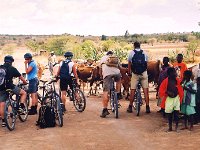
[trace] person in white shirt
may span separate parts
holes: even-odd
[[[104,118],[111,113],[109,113],[107,108],[108,106],[109,99],[108,95],[111,88],[111,83],[113,77],[116,83],[116,88],[118,99],[122,98],[121,97],[121,92],[120,94],[121,86],[121,74],[119,69],[120,65],[118,63],[117,66],[119,67],[115,67],[109,66],[106,64],[108,58],[113,55],[113,53],[112,51],[108,51],[106,55],[101,58],[100,63],[101,76],[103,76],[103,101],[102,99],[103,106],[102,115],[101,113],[100,117]]]

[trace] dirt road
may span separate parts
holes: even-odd
[[[151,114],[145,114],[145,105],[142,106],[141,116],[137,117],[134,112],[130,114],[125,111],[128,105],[128,101],[124,100],[120,101],[121,107],[119,111],[119,119],[115,119],[112,113],[106,118],[100,118],[99,116],[102,108],[101,103],[101,98],[93,96],[87,98],[87,103],[86,110],[82,113],[77,112],[73,106],[72,102],[67,101],[66,108],[67,106],[67,111],[64,116],[64,127],[60,127],[41,129],[34,125],[37,119],[37,115],[33,116],[29,116],[27,122],[21,123],[18,118],[15,130],[11,132],[8,129],[0,127],[0,150],[33,150],[37,149],[52,150],[88,150],[115,149],[119,150],[123,149],[132,150],[143,150],[188,149],[199,149],[200,133],[200,126],[195,124],[194,131],[179,131],[179,133],[174,132],[168,133],[165,132],[167,128],[167,120],[163,118],[160,114],[156,112],[159,109],[156,107],[155,92],[150,92],[150,98]],[[19,62],[24,60],[19,58]],[[182,125],[181,122],[179,129]]]

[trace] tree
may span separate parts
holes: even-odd
[[[101,38],[102,41],[108,40],[107,39],[106,35],[102,35]]]
[[[191,53],[192,55],[192,61],[195,62],[195,57],[194,59],[196,51],[199,46],[199,41],[198,40],[194,40],[190,42],[187,47],[187,53]]]
[[[104,52],[110,50],[110,48],[114,45],[114,41],[110,40],[106,40],[108,41],[104,41],[102,44],[102,49]]]
[[[127,29],[124,36],[126,38],[130,37],[129,36],[129,33]]]
[[[95,59],[96,58],[96,54],[94,42],[90,40],[87,40],[83,42],[81,46],[82,51],[85,58],[85,59],[89,59],[90,58]]]
[[[39,50],[39,45],[36,41],[32,40],[34,41],[28,41],[26,44],[26,46],[30,48],[32,51],[37,52],[38,48]]]

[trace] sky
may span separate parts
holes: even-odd
[[[37,35],[48,34],[62,34],[67,33],[75,35],[117,35],[124,35],[127,29],[130,34],[141,33],[145,34],[154,33],[183,32],[200,31],[200,27],[197,22],[200,22],[200,0],[0,0],[0,34],[33,34]]]

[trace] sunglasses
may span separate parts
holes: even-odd
[[[28,60],[30,59],[26,59],[24,60]]]

